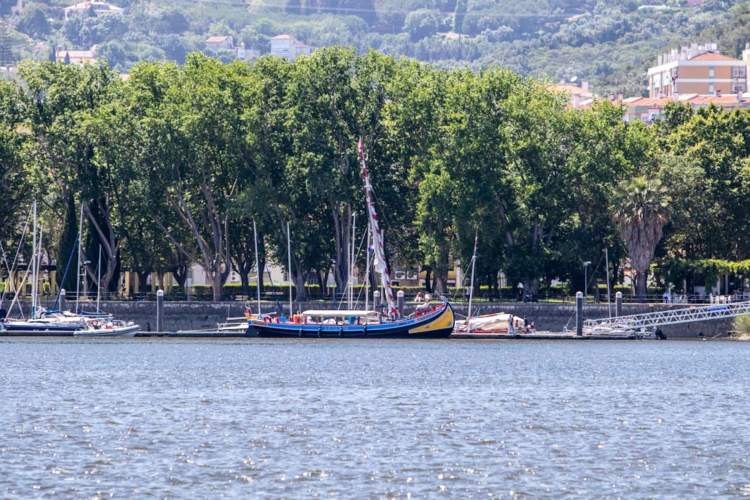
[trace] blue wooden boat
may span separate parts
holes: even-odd
[[[291,321],[262,314],[248,320],[247,334],[251,336],[272,337],[343,338],[443,338],[451,335],[455,325],[455,317],[452,307],[447,302],[434,305],[423,305],[411,316],[402,318],[395,302],[388,265],[385,255],[383,233],[380,229],[375,203],[374,193],[365,159],[363,139],[359,139],[358,150],[368,212],[368,241],[372,242],[373,261],[372,265],[376,273],[380,275],[386,303],[383,312],[350,310],[345,311],[335,310],[320,310],[306,311],[293,317]],[[369,273],[370,254],[368,248],[367,267]],[[258,310],[260,313],[260,296],[258,296]],[[352,254],[349,263],[354,261],[354,254]],[[366,297],[369,290],[366,286]],[[366,298],[365,310],[368,302]]]
[[[287,321],[275,322],[275,318],[267,317],[248,321],[248,336],[271,337],[324,338],[446,338],[452,334],[455,323],[453,308],[447,303],[442,303],[427,310],[401,319],[380,321],[376,318],[372,321],[372,313],[349,311],[307,311],[298,316],[298,322]]]

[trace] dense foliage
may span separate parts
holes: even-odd
[[[250,53],[267,54],[272,36],[288,32],[312,47],[351,46],[361,53],[373,48],[394,56],[403,55],[435,63],[443,67],[468,66],[477,69],[500,64],[520,74],[553,80],[572,79],[591,81],[601,94],[622,92],[633,95],[641,93],[646,69],[666,49],[693,42],[718,41],[725,52],[738,56],[748,41],[747,27],[750,22],[750,1],[708,0],[691,7],[686,0],[669,0],[660,3],[649,0],[491,0],[289,0],[269,2],[244,0],[173,0],[167,3],[150,0],[110,0],[126,10],[117,15],[89,11],[64,16],[62,8],[73,0],[34,0],[24,2],[25,9],[11,18],[17,56],[47,59],[51,48],[87,49],[96,44],[98,56],[109,61],[114,68],[124,72],[139,60],[172,60],[182,63],[189,52],[206,49],[205,40],[210,35],[231,35],[237,45],[243,42]],[[214,55],[226,61],[236,57],[236,52],[220,51]]]
[[[292,63],[266,56],[253,64],[226,63],[194,53],[183,64],[139,62],[124,82],[106,67],[27,62],[21,69],[24,84],[0,86],[0,132],[3,136],[0,193],[3,197],[0,234],[7,249],[16,243],[32,192],[44,205],[47,248],[63,268],[74,247],[78,213],[84,216],[84,253],[93,263],[103,250],[102,286],[115,290],[121,271],[171,273],[184,285],[187,266],[196,261],[207,271],[217,299],[230,270],[238,271],[245,285],[254,263],[253,222],[261,237],[261,262],[275,261],[286,268],[287,222],[292,231],[292,277],[302,298],[304,282],[323,284],[330,272],[343,287],[352,213],[359,214],[357,242],[361,239],[365,211],[356,148],[359,137],[364,141],[392,267],[424,267],[434,279],[428,285],[445,292],[451,260],[469,261],[476,236],[479,248],[477,281],[496,289],[499,271],[531,291],[558,278],[582,288],[583,262],[602,263],[602,250],[608,247],[616,276],[630,263],[641,295],[654,262],[662,264],[657,278],[675,284],[715,280],[714,271],[739,272],[745,264],[719,266],[714,258],[740,262],[750,258],[750,112],[675,107],[656,126],[623,122],[621,109],[605,102],[587,111],[568,110],[562,96],[551,94],[544,85],[506,70],[444,70],[405,59],[399,61],[372,51],[361,57],[349,49],[325,49]]]

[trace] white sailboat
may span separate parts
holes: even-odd
[[[97,300],[97,313],[78,313],[79,300],[77,291],[76,309],[75,313],[68,311],[47,311],[40,305],[38,284],[42,258],[42,229],[38,222],[37,204],[34,200],[32,207],[33,224],[32,235],[32,257],[30,261],[30,267],[25,274],[19,289],[23,288],[30,271],[31,275],[31,313],[28,319],[18,319],[0,318],[0,332],[7,335],[61,335],[118,337],[125,336],[133,336],[140,330],[139,326],[133,323],[114,319],[112,315],[100,313],[99,300]],[[79,262],[78,267],[80,271],[80,256],[81,232],[79,228],[78,243],[79,249],[78,254]],[[17,293],[9,310],[19,301]]]
[[[466,320],[462,320],[456,321],[455,333],[467,335],[507,335],[511,336],[521,333],[530,333],[531,330],[524,319],[508,313],[498,313],[473,317],[472,314],[474,283],[477,254],[478,240],[478,234],[475,234],[473,253],[471,261],[471,274],[469,290],[469,297],[468,312]]]

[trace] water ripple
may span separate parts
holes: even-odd
[[[749,345],[724,343],[544,343],[248,341],[237,342],[169,341],[68,341],[1,339],[3,405],[0,414],[0,490],[8,497],[231,496],[478,497],[595,496],[750,497],[750,474],[747,383],[750,378]]]

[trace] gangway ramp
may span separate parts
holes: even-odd
[[[654,332],[661,327],[666,326],[706,321],[734,318],[739,316],[750,315],[750,301],[722,304],[715,304],[677,309],[670,309],[649,313],[598,319],[584,321],[584,334],[595,332]]]

